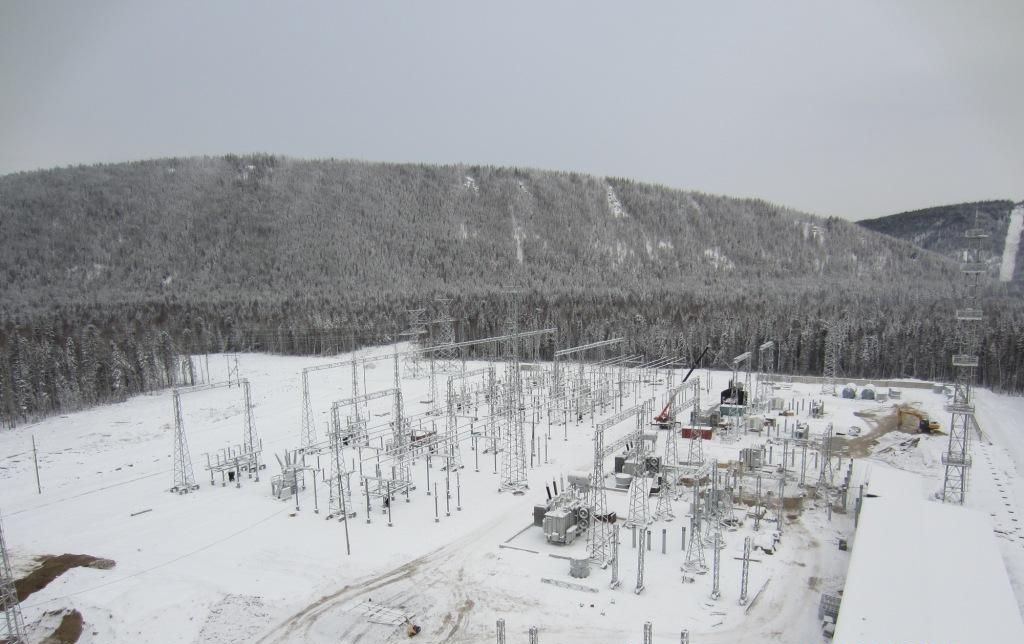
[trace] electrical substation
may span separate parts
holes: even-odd
[[[197,583],[221,589],[200,600],[210,615],[194,627],[197,641],[314,642],[356,641],[587,642],[863,641],[897,627],[875,618],[891,601],[926,592],[916,572],[964,539],[978,549],[996,550],[996,537],[1024,549],[1024,533],[1012,511],[991,506],[997,529],[986,531],[982,514],[961,508],[971,488],[991,497],[989,480],[969,480],[971,434],[983,435],[974,415],[973,373],[977,362],[973,330],[982,314],[972,299],[954,313],[966,330],[954,359],[958,376],[951,388],[919,381],[852,381],[842,373],[844,325],[828,326],[822,377],[777,375],[775,340],[757,337],[737,356],[697,346],[652,356],[631,351],[628,337],[611,336],[567,347],[558,328],[521,327],[515,291],[508,291],[503,335],[462,340],[446,299],[425,303],[384,343],[347,354],[309,358],[236,355],[190,371],[198,383],[103,412],[103,422],[134,428],[136,439],[116,444],[83,425],[77,440],[90,459],[113,450],[125,462],[97,473],[112,481],[90,491],[76,488],[90,462],[73,452],[34,459],[37,493],[50,501],[15,512],[56,526],[59,511],[95,528],[76,536],[85,552],[123,543],[115,557],[185,592]],[[999,632],[1015,629],[1012,590],[998,559],[977,563],[996,585],[966,602]],[[13,575],[5,549],[2,564],[7,641],[21,641],[25,621],[11,589]],[[161,575],[167,560],[178,562],[189,583]],[[159,536],[172,525],[189,526],[169,545]],[[930,527],[925,547],[915,532],[917,516]],[[113,637],[120,625],[99,622],[96,633]],[[171,617],[182,617],[160,598],[150,600]],[[941,590],[955,583],[943,576],[926,582]],[[976,289],[971,262],[965,265],[969,294]],[[987,464],[1001,456],[982,444]]]

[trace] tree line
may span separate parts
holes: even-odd
[[[88,166],[0,176],[0,416],[9,423],[115,400],[195,378],[187,356],[210,352],[255,351],[300,355],[328,354],[392,340],[407,326],[406,311],[448,297],[459,340],[503,334],[515,310],[521,328],[558,326],[560,347],[625,335],[630,353],[695,357],[705,345],[712,354],[729,358],[770,339],[777,342],[776,371],[804,374],[821,373],[827,324],[836,318],[848,321],[840,368],[851,377],[948,379],[958,329],[953,319],[959,275],[954,261],[842,220],[815,217],[766,202],[683,191],[626,180],[516,168],[379,164],[329,160],[299,161],[264,154]],[[1024,308],[1012,284],[986,287],[980,381],[1002,391],[1019,391],[1024,342]]]

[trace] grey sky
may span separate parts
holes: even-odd
[[[528,166],[626,177],[734,196],[756,196],[811,212],[857,219],[939,204],[990,198],[1024,198],[1024,1],[900,2],[436,2],[53,2],[0,0],[0,173],[62,165],[160,157],[264,151],[294,156]]]

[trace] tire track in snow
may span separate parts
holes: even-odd
[[[491,543],[481,539],[482,535],[501,525],[501,516],[492,522],[481,527],[458,540],[445,545],[381,574],[368,576],[345,585],[336,592],[322,597],[294,614],[257,641],[261,643],[279,643],[297,641],[312,641],[311,630],[322,617],[335,610],[344,610],[345,605],[366,595],[418,575],[424,577],[424,583],[419,584],[400,594],[405,596],[421,592],[425,586],[435,586],[443,581],[443,576],[422,574],[440,568],[449,568],[453,559],[464,556],[466,548],[472,544]],[[370,623],[360,620],[353,627],[340,635],[343,641],[358,641],[365,633],[352,633],[357,628],[368,628]],[[460,614],[458,621],[447,637],[452,637],[461,625],[464,617]],[[457,601],[469,599],[465,597],[456,597]],[[451,590],[456,590],[447,584],[443,584]]]

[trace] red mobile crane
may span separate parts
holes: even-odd
[[[655,423],[665,427],[672,421],[672,407],[675,399],[670,398],[667,403],[658,415],[654,419]],[[701,361],[711,347],[707,346],[702,352],[693,365],[687,373],[682,382],[686,382],[695,369],[699,367]]]

